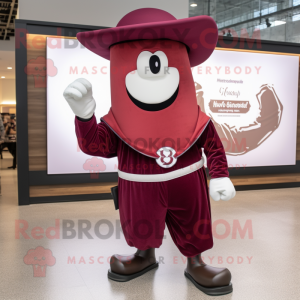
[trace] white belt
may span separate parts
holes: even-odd
[[[162,182],[167,181],[184,176],[196,171],[204,166],[204,159],[202,156],[201,160],[189,166],[170,172],[162,174],[136,174],[128,173],[118,170],[118,174],[120,178],[130,181],[139,182]]]

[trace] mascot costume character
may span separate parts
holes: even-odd
[[[120,219],[125,238],[129,246],[137,248],[136,253],[129,256],[113,255],[110,262],[109,278],[116,281],[124,282],[142,275],[158,266],[155,256],[155,249],[161,246],[166,223],[174,242],[182,254],[187,257],[187,265],[184,274],[197,288],[209,295],[220,295],[232,292],[231,275],[228,269],[208,266],[201,260],[201,253],[213,247],[213,242],[209,194],[215,201],[232,199],[235,195],[235,189],[229,178],[226,156],[222,144],[214,126],[210,119],[198,105],[191,69],[207,60],[214,50],[217,42],[218,34],[216,23],[210,16],[200,16],[179,20],[161,9],[145,8],[133,11],[124,16],[115,28],[78,33],[76,38],[89,50],[110,61],[111,91],[111,108],[108,114],[101,118],[101,122],[97,124],[94,114],[96,103],[92,94],[92,85],[85,79],[78,79],[65,88],[64,95],[75,115],[75,130],[81,150],[86,154],[105,158],[118,157],[118,195]],[[204,149],[211,178],[208,189],[205,169],[203,165],[202,148]]]

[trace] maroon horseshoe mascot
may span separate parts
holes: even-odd
[[[145,8],[133,11],[124,16],[115,28],[79,33],[76,38],[89,50],[110,61],[111,87],[111,108],[108,114],[101,118],[101,122],[97,124],[94,114],[96,103],[92,94],[92,85],[84,78],[77,79],[65,89],[64,96],[75,115],[75,128],[78,141],[85,141],[85,147],[80,145],[82,151],[89,155],[107,158],[118,157],[118,196],[121,225],[128,245],[137,248],[135,254],[128,256],[112,255],[108,279],[125,282],[142,275],[158,266],[155,256],[155,249],[161,246],[166,223],[173,240],[181,253],[188,258],[184,274],[198,289],[209,295],[220,295],[232,292],[231,274],[228,269],[208,266],[201,260],[201,253],[213,247],[213,243],[209,195],[216,201],[234,198],[236,192],[229,176],[226,157],[222,144],[214,126],[209,117],[198,106],[191,68],[205,62],[213,52],[217,42],[218,34],[216,23],[210,16],[200,16],[179,20],[161,9]],[[209,190],[202,155],[202,147],[207,157],[207,164],[211,177]],[[98,145],[97,151],[89,151],[89,144]]]

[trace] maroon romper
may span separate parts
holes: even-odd
[[[119,208],[121,225],[128,245],[143,250],[150,248],[159,248],[162,242],[166,222],[173,240],[182,254],[188,257],[192,257],[212,247],[213,243],[211,221],[210,204],[205,167],[198,170],[182,177],[163,182],[133,182],[119,178],[118,182],[119,190]],[[190,149],[180,156],[173,167],[166,169],[159,166],[154,159],[139,153],[125,143],[103,122],[97,124],[95,116],[89,121],[83,122],[75,118],[76,133],[81,150],[88,155],[110,158],[117,156],[119,169],[124,172],[136,174],[158,174],[167,173],[196,163],[201,160],[203,147],[207,158],[207,162],[211,178],[228,177],[228,170],[226,157],[223,146],[212,122],[209,122],[202,134]]]

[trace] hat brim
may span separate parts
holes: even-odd
[[[77,33],[78,40],[89,50],[106,59],[110,60],[110,46],[114,44],[127,41],[151,39],[167,39],[177,41],[185,44],[189,49],[189,58],[191,67],[197,66],[207,60],[214,50],[218,39],[218,30],[215,22],[210,16],[198,16],[189,18],[169,21],[149,23],[138,24],[126,26],[122,26],[94,31],[84,32]]]

